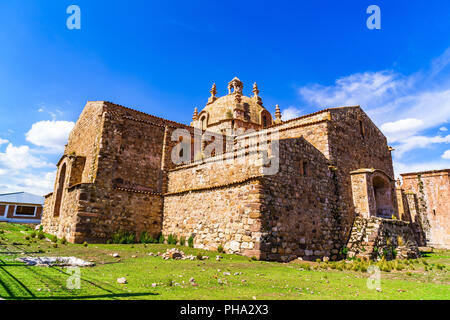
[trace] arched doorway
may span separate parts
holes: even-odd
[[[394,212],[392,206],[392,198],[390,185],[388,181],[383,178],[379,176],[375,176],[373,179],[373,188],[375,200],[376,216],[387,218],[391,218]]]
[[[66,163],[64,163],[61,168],[59,175],[57,188],[54,206],[54,217],[58,217],[60,215],[60,211],[62,203],[62,198],[65,181],[66,171]]]

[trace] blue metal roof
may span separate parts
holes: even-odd
[[[39,204],[43,205],[44,203],[44,197],[40,196],[39,196],[25,192],[14,192],[16,193],[12,193],[0,194],[0,202],[7,203],[11,203],[30,204]]]

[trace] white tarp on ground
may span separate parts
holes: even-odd
[[[25,257],[21,258],[17,258],[16,260],[20,261],[28,265],[33,266],[77,266],[81,267],[92,266],[94,265],[94,263],[85,261],[81,259],[74,257]]]

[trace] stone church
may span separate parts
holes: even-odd
[[[390,148],[384,135],[359,106],[330,108],[283,122],[278,105],[274,117],[264,106],[255,82],[251,95],[244,95],[244,85],[237,77],[228,84],[228,94],[219,98],[214,84],[205,107],[199,113],[196,107],[191,125],[177,123],[109,102],[99,101],[87,103],[70,135],[63,155],[58,163],[54,192],[46,195],[42,222],[45,231],[72,242],[105,242],[118,230],[132,231],[139,235],[143,230],[156,237],[160,234],[194,238],[194,247],[214,251],[221,245],[227,253],[235,253],[266,260],[287,261],[300,257],[309,260],[320,258],[339,259],[343,252],[353,255],[370,257],[380,250],[393,247],[400,254],[410,258],[417,255],[418,231],[413,222],[399,215],[398,200],[404,201],[396,188]]]

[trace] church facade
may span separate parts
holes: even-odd
[[[54,192],[46,196],[42,222],[45,231],[72,242],[106,242],[116,231],[125,230],[140,234],[143,230],[156,237],[160,234],[187,238],[193,235],[195,247],[215,251],[220,245],[229,253],[236,253],[267,260],[288,261],[299,257],[309,260],[320,258],[337,260],[344,254],[371,257],[384,248],[393,248],[406,257],[417,256],[417,237],[411,222],[400,217],[390,148],[383,134],[359,106],[344,107],[327,109],[286,121],[282,120],[278,105],[274,117],[263,105],[257,85],[253,85],[252,95],[243,95],[244,84],[235,77],[228,85],[228,94],[219,98],[214,84],[205,108],[194,111],[192,124],[185,125],[104,101],[88,102],[69,137],[64,154],[59,162]]]

